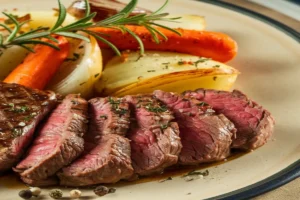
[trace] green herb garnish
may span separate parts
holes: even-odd
[[[158,113],[166,112],[168,109],[165,105],[160,106],[160,105],[156,107],[151,104],[149,104],[145,106],[146,109],[151,112]]]
[[[113,112],[121,116],[127,113],[128,111],[127,109],[121,108],[120,109],[120,105],[121,101],[119,100],[115,100],[111,97],[108,98],[109,103],[113,106],[112,107]]]
[[[198,66],[198,64],[201,63],[205,62],[211,59],[209,58],[200,58],[200,59],[194,62],[194,64],[197,68]]]
[[[168,126],[167,124],[162,124],[161,127],[161,129],[165,129],[169,127]]]
[[[21,136],[23,131],[22,130],[22,129],[17,128],[13,128],[12,131],[12,135],[13,137],[17,137]]]
[[[105,115],[101,115],[100,118],[102,118],[106,120],[108,117]]]
[[[178,61],[178,63],[176,64],[180,65],[184,65],[186,63],[183,61]]]
[[[132,0],[118,13],[101,21],[93,22],[92,19],[96,16],[96,12],[90,13],[90,6],[88,0],[84,0],[86,7],[86,12],[84,17],[70,24],[63,26],[62,25],[65,21],[67,14],[67,10],[63,4],[58,0],[59,9],[58,10],[58,19],[53,27],[44,27],[44,26],[33,29],[25,33],[21,33],[21,29],[28,21],[19,22],[17,16],[4,12],[3,13],[7,18],[6,23],[14,25],[13,29],[4,23],[0,23],[0,26],[9,32],[9,36],[5,36],[0,32],[0,56],[5,49],[15,45],[20,46],[34,53],[33,47],[27,45],[34,45],[39,44],[48,46],[53,48],[59,50],[57,43],[58,42],[53,36],[53,34],[67,37],[89,41],[88,37],[81,34],[78,32],[83,32],[95,37],[98,40],[106,44],[114,50],[118,56],[122,55],[116,46],[104,38],[103,38],[101,33],[91,31],[90,28],[99,27],[103,27],[121,30],[124,33],[130,34],[138,43],[140,47],[140,53],[144,55],[144,45],[140,37],[125,26],[129,24],[143,26],[151,33],[152,37],[156,43],[160,43],[159,35],[162,39],[167,40],[167,37],[160,31],[156,28],[159,27],[180,35],[182,34],[176,30],[160,24],[159,21],[174,21],[181,18],[180,17],[172,18],[168,18],[169,13],[161,13],[169,1],[167,0],[165,2],[157,11],[149,14],[141,14],[134,16],[130,16],[131,13],[136,7],[138,0]],[[54,42],[48,42],[41,39],[48,39]]]
[[[203,172],[194,170],[192,171],[191,171],[181,177],[184,177],[197,175],[208,176],[209,175],[209,171],[207,170],[206,170]]]
[[[205,102],[201,102],[196,105],[198,106],[202,106],[200,107],[205,106],[209,106],[209,104]]]

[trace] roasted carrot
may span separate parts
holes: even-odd
[[[157,29],[167,36],[168,40],[166,41],[160,36],[160,44],[155,43],[150,32],[144,27],[140,26],[135,26],[129,25],[125,26],[132,31],[141,38],[144,44],[146,50],[153,50],[170,51],[184,53],[204,57],[211,58],[217,61],[225,62],[230,60],[236,56],[237,50],[237,45],[235,41],[227,35],[222,33],[205,31],[197,31],[193,30],[177,29],[182,35],[180,36],[166,29],[158,28]],[[100,35],[112,43],[121,50],[136,50],[139,48],[139,44],[137,42],[130,34],[126,33],[122,34],[120,30],[116,29],[106,28],[92,28],[91,31],[108,34],[110,36],[106,36]],[[107,45],[99,41],[99,45],[104,48],[108,47]]]
[[[70,48],[68,40],[64,37],[60,36],[54,36],[58,40],[58,44],[56,44],[60,49],[59,51],[55,49],[47,46],[41,45],[36,45],[34,48],[35,53],[30,53],[25,59],[23,63],[18,66],[5,78],[4,82],[9,83],[15,83],[26,86],[32,88],[40,89],[44,89],[47,84],[54,75],[57,70],[58,70],[60,66],[67,57],[69,53]],[[46,41],[54,44],[56,43],[53,42],[49,40]]]

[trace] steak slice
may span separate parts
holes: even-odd
[[[87,115],[88,105],[87,101],[76,95],[71,94],[66,97],[51,114],[47,120],[41,125],[37,138],[34,140],[32,145],[27,153],[26,157],[13,169],[20,174],[22,180],[26,183],[37,186],[41,184],[42,185],[53,184],[53,178],[51,178],[47,181],[48,178],[56,174],[57,171],[63,167],[69,164],[83,152],[84,146],[84,141],[82,137],[87,132]]]
[[[17,163],[30,143],[33,137],[36,126],[57,104],[57,97],[54,92],[31,89],[20,85],[0,82],[0,173],[10,169]]]
[[[119,135],[113,134],[102,135],[97,145],[90,151],[77,160],[69,166],[63,169],[62,173],[58,173],[60,180],[60,185],[71,186],[84,186],[97,184],[102,183],[113,183],[117,182],[121,179],[129,178],[133,174],[133,169],[131,165],[130,154],[130,145],[128,139]]]
[[[255,149],[265,144],[272,134],[273,133],[275,121],[269,112],[255,102],[251,100],[244,94],[238,90],[234,90],[233,92],[210,90],[199,89],[194,92],[185,92],[185,96],[193,97],[201,101],[204,101],[210,104],[217,113],[223,113],[228,119],[232,121],[237,129],[237,135],[232,144],[232,148],[236,148],[240,149],[249,150]]]
[[[230,147],[232,140],[231,138],[235,136],[235,129],[233,124],[222,114],[217,115],[208,104],[189,98],[184,98],[181,96],[176,94],[157,90],[158,91],[154,91],[154,96],[168,106],[174,113],[180,129],[180,136],[183,147],[179,157],[179,164],[190,165],[221,160],[230,155]]]
[[[131,152],[129,140],[124,137],[129,127],[129,120],[130,112],[128,108],[128,104],[122,99],[109,97],[107,98],[95,98],[89,101],[90,103],[89,111],[90,117],[89,133],[85,135],[85,151],[83,155],[69,166],[62,169],[62,171],[58,173],[61,185],[72,186],[83,186],[101,183],[114,183],[120,180],[129,178],[133,173],[130,156]]]
[[[128,137],[131,141],[132,159],[135,174],[143,176],[155,173],[160,173],[167,167],[176,164],[178,160],[178,156],[182,147],[179,135],[179,129],[177,123],[173,121],[174,119],[173,115],[166,106],[162,104],[150,95],[141,95],[137,96],[125,96],[126,100],[130,103],[131,109],[133,111],[130,129]]]

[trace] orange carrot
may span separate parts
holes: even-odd
[[[235,41],[227,35],[222,33],[204,31],[200,31],[180,29],[175,29],[182,34],[182,37],[166,29],[158,28],[157,29],[167,36],[168,40],[166,42],[161,36],[160,38],[161,44],[156,44],[152,37],[151,33],[144,27],[140,26],[134,26],[130,25],[125,26],[132,31],[141,38],[144,44],[146,50],[153,50],[170,51],[184,53],[204,57],[211,58],[218,61],[225,62],[230,60],[236,56],[237,52],[237,45]],[[131,35],[127,33],[123,34],[120,30],[116,29],[106,28],[99,28],[101,27],[89,29],[92,31],[108,34],[110,36],[102,36],[106,39],[112,43],[121,50],[137,50],[139,46],[135,39]],[[99,41],[100,47],[107,48],[107,45]]]
[[[61,50],[56,50],[50,47],[42,45],[36,45],[34,48],[35,53],[31,53],[25,58],[24,62],[12,71],[6,78],[3,82],[10,83],[15,83],[26,86],[32,88],[40,89],[44,89],[47,84],[54,75],[57,70],[58,70],[60,66],[67,57],[69,53],[70,48],[68,40],[64,37],[60,36],[54,36],[58,40],[58,44],[56,44]],[[49,40],[46,41],[55,44],[55,43]]]

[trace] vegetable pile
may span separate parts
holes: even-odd
[[[28,87],[40,89],[49,89],[64,95],[71,93],[79,93],[84,97],[91,97],[95,94],[103,96],[109,95],[122,96],[128,94],[148,93],[156,89],[161,89],[167,91],[180,92],[197,88],[205,88],[223,90],[230,90],[239,74],[237,70],[222,63],[233,59],[237,53],[237,43],[226,34],[204,30],[206,26],[204,17],[191,15],[176,16],[161,12],[168,5],[168,0],[155,12],[136,7],[138,0],[132,0],[126,5],[117,1],[113,1],[112,5],[106,0],[76,1],[68,9],[58,0],[58,10],[46,12],[34,11],[29,13],[19,12],[8,13],[3,12],[4,17],[0,19],[0,80],[9,83],[17,83]]]

